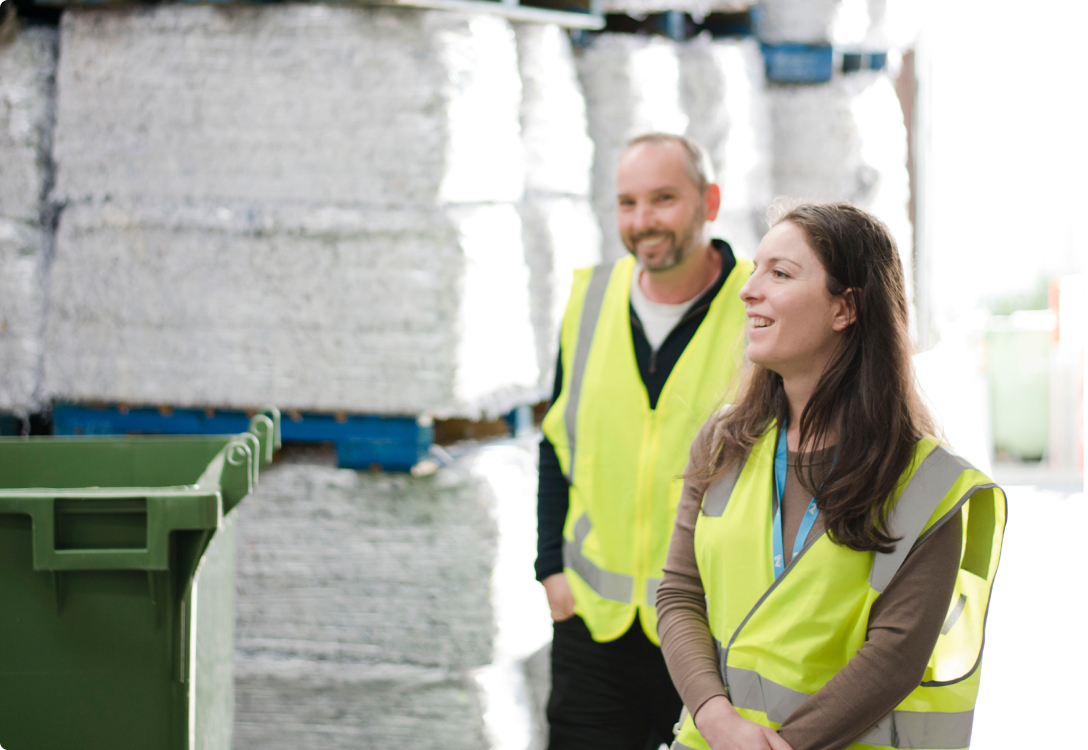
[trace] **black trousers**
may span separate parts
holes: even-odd
[[[576,616],[555,624],[551,656],[552,689],[547,708],[550,731],[549,750],[657,750],[661,744],[671,744],[675,725],[682,709],[682,702],[671,681],[660,649],[647,639],[638,620],[617,640],[605,643],[594,642],[582,618]]]

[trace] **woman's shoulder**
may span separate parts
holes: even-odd
[[[725,425],[729,414],[733,408],[733,404],[727,404],[710,415],[700,428],[693,442],[691,453],[693,458],[710,456],[721,444],[725,433]]]

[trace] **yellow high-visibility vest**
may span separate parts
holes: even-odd
[[[826,532],[807,545],[778,579],[774,578],[772,555],[772,478],[777,431],[773,423],[742,465],[706,490],[695,532],[696,557],[706,593],[710,630],[720,646],[719,660],[723,683],[735,708],[744,718],[775,728],[841,670],[865,643],[870,610],[911,550],[956,513],[964,513],[961,563],[946,619],[920,685],[849,748],[926,748],[932,750],[961,750],[969,746],[974,707],[979,685],[985,619],[1005,527],[1007,506],[1004,492],[981,472],[929,436],[921,440],[894,496],[888,531],[901,539],[892,553],[857,552],[833,543]],[[684,719],[674,749],[709,750],[689,715]]]
[[[670,539],[690,446],[701,425],[719,403],[740,359],[746,314],[737,292],[752,272],[752,263],[739,258],[669,377],[653,410],[635,359],[629,308],[634,259],[628,256],[614,264],[577,270],[561,331],[563,380],[560,394],[544,418],[543,432],[555,448],[561,468],[570,485],[570,501],[564,529],[563,561],[578,613],[596,641],[611,641],[626,633],[638,612],[646,636],[657,645],[655,600]]]

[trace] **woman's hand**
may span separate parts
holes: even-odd
[[[697,729],[713,750],[792,750],[789,744],[778,735],[774,730],[743,718],[736,711],[724,696],[715,696],[702,705],[693,717]]]
[[[574,615],[574,602],[572,593],[568,582],[565,573],[557,573],[545,578],[542,582],[546,592],[552,619],[557,622],[568,619]]]

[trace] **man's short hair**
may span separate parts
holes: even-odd
[[[686,167],[693,183],[698,189],[700,194],[704,193],[708,185],[714,181],[713,167],[706,151],[701,145],[692,139],[682,135],[660,132],[652,132],[633,137],[626,142],[625,153],[636,146],[643,144],[653,144],[657,145],[673,143],[680,145],[685,154]]]

